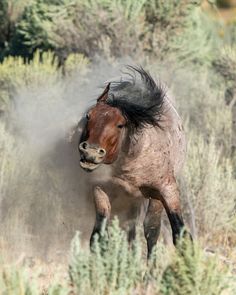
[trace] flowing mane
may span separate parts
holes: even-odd
[[[112,81],[108,95],[108,98],[106,102],[109,105],[120,109],[123,115],[126,119],[130,128],[134,130],[140,129],[148,125],[152,125],[157,126],[161,128],[160,124],[161,118],[163,111],[163,104],[165,96],[165,90],[161,83],[157,84],[148,72],[141,67],[126,66],[130,72],[126,73],[128,77],[124,80],[118,81]],[[138,78],[136,75],[137,72]]]

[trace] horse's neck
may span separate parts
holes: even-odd
[[[143,147],[145,134],[145,129],[135,134],[130,134],[129,130],[126,131],[124,135],[124,137],[122,141],[120,153],[118,159],[119,165],[123,164],[124,162],[131,161],[137,158],[141,152]]]
[[[124,135],[122,142],[121,148],[121,152],[123,155],[123,157],[134,158],[136,158],[140,153],[142,149],[148,147],[153,141],[153,136],[157,136],[157,131],[158,133],[161,129],[158,127],[150,126],[146,126],[148,127],[145,127],[141,130],[133,134],[132,133],[132,132],[127,129]],[[179,118],[179,116],[171,100],[167,97],[166,98],[163,107],[163,113],[162,118],[160,123],[163,129],[164,128],[170,129],[169,128],[173,123],[174,118]]]
[[[176,125],[176,122],[179,121],[179,116],[174,106],[170,100],[166,99],[163,107],[164,107],[162,118],[160,123],[161,123],[162,128],[152,126],[146,127],[133,135],[128,129],[124,134],[118,159],[115,163],[116,170],[128,167],[128,166],[133,167],[134,165],[130,163],[137,162],[137,159],[142,156],[143,151],[151,150],[155,148],[155,146],[164,141],[167,136],[172,129],[173,125]]]

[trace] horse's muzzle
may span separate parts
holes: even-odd
[[[85,170],[90,172],[97,168],[103,161],[105,157],[106,153],[106,150],[98,146],[89,144],[87,141],[85,141],[79,144],[79,149],[81,157],[80,162],[80,166]]]

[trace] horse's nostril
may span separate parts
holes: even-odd
[[[81,148],[85,150],[86,148],[87,150],[88,144],[87,142],[86,142],[82,142],[80,145]]]
[[[105,156],[106,152],[105,149],[101,148],[100,147],[98,151],[100,156]]]

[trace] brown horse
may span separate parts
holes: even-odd
[[[176,177],[183,163],[186,151],[185,138],[181,120],[167,93],[162,86],[157,84],[149,74],[141,68],[128,67],[131,71],[127,79],[109,83],[103,92],[98,98],[96,104],[89,109],[83,122],[82,133],[79,144],[79,149],[81,157],[80,166],[87,171],[92,171],[102,164],[110,165],[111,170],[109,182],[105,185],[102,181],[94,186],[94,196],[96,212],[96,220],[90,242],[94,241],[94,235],[100,233],[103,222],[109,219],[111,211],[111,207],[109,191],[109,185],[115,185],[121,187],[138,201],[142,197],[147,198],[149,203],[144,221],[144,231],[147,242],[149,256],[158,238],[161,224],[161,213],[165,208],[171,225],[174,245],[184,228],[184,223],[181,215],[179,191],[177,186]],[[134,234],[130,233],[131,239]]]

